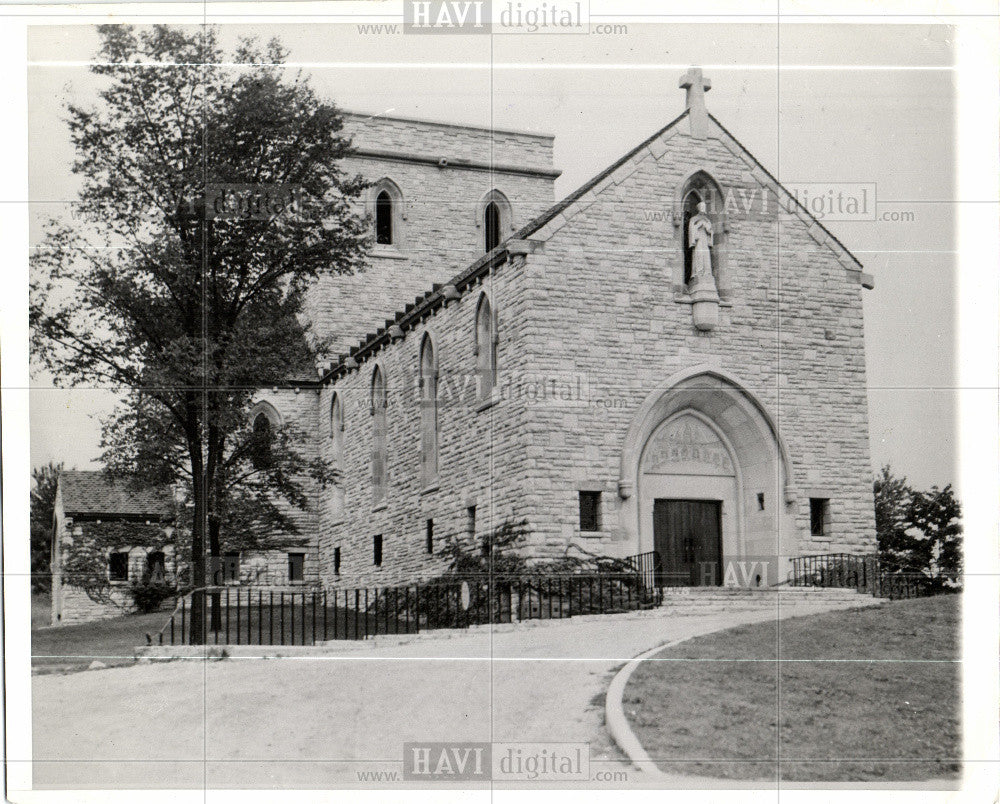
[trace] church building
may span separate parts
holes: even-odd
[[[303,542],[288,554],[226,555],[225,582],[332,589],[403,584],[435,578],[447,566],[440,549],[450,539],[474,543],[505,522],[524,523],[529,534],[523,550],[532,558],[654,555],[664,584],[718,584],[734,562],[749,565],[755,585],[782,582],[792,556],[832,552],[867,553],[875,546],[861,293],[873,283],[856,258],[705,108],[709,81],[693,68],[679,81],[687,96],[684,111],[560,202],[555,198],[552,136],[390,117],[344,114],[356,148],[343,167],[371,181],[365,200],[375,242],[364,273],[321,277],[307,297],[305,313],[313,342],[333,344],[330,353],[318,355],[317,375],[260,392],[253,426],[277,429],[290,422],[311,436],[305,451],[336,469],[336,481],[315,490],[313,508],[297,515]]]
[[[387,585],[431,578],[443,569],[437,552],[445,538],[478,538],[506,520],[527,523],[530,556],[592,555],[623,557],[656,551],[664,572],[680,583],[719,583],[703,566],[766,558],[766,583],[784,580],[789,557],[812,553],[871,551],[874,535],[861,293],[873,283],[857,259],[776,180],[705,107],[709,80],[694,68],[679,81],[686,94],[685,111],[563,200],[554,200],[551,136],[381,117],[347,116],[358,150],[346,166],[373,181],[367,199],[376,243],[367,272],[318,282],[308,305],[314,334],[334,339],[338,354],[320,366],[318,385],[268,394],[261,410],[269,416],[314,417],[315,447],[339,471],[338,481],[317,491],[315,571],[324,586]]]

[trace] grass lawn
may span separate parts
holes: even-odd
[[[31,630],[38,628],[48,626],[51,618],[51,596],[48,592],[41,593],[33,592],[31,596]]]
[[[152,614],[123,616],[111,619],[65,626],[36,629],[33,624],[31,636],[32,654],[32,666],[48,671],[85,669],[95,658],[107,665],[131,664],[134,660],[134,648],[145,643],[145,632],[156,632],[168,618],[170,612],[157,612]]]
[[[624,708],[634,730],[649,754],[663,771],[737,779],[775,778],[779,766],[783,781],[890,781],[958,778],[960,770],[960,596],[946,596],[893,602],[874,608],[835,612],[737,628],[699,638],[665,650],[639,666],[625,689]]]
[[[226,644],[305,645],[325,639],[354,638],[355,634],[402,632],[405,625],[375,614],[355,616],[354,611],[341,608],[317,606],[315,612],[310,602],[303,606],[299,597],[294,604],[268,606],[268,596],[263,594],[263,608],[254,607],[250,616],[245,603],[237,610],[234,597],[232,607],[222,606],[219,631],[209,629],[207,640],[208,645]],[[41,672],[84,670],[95,658],[108,666],[130,664],[134,661],[134,648],[146,644],[146,633],[155,636],[171,616],[172,606],[151,614],[125,616],[85,623],[48,628],[48,617],[35,612],[46,603],[35,595],[32,602],[32,665]],[[184,621],[179,615],[175,618],[174,639],[171,643],[169,627],[164,633],[164,644],[184,644],[190,630],[190,620]],[[185,610],[190,617],[190,606]]]

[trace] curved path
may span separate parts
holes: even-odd
[[[590,742],[592,786],[663,786],[659,776],[642,774],[613,746],[604,728],[604,694],[612,674],[638,654],[668,643],[746,623],[873,603],[867,597],[817,596],[803,604],[774,606],[775,595],[747,607],[740,604],[669,606],[648,612],[526,624],[502,630],[477,630],[401,642],[347,643],[334,655],[277,659],[179,660],[61,675],[36,676],[32,679],[34,779],[38,787],[392,787],[391,778],[363,774],[400,772],[403,743],[409,741]],[[608,771],[628,774],[602,783],[595,775]]]

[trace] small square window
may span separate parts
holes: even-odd
[[[596,491],[579,491],[579,505],[580,527],[580,531],[600,531],[600,511],[601,493]]]
[[[128,566],[129,554],[126,552],[114,552],[109,555],[109,580],[114,581],[128,581]]]
[[[300,583],[304,581],[304,553],[288,553],[288,574],[290,583]]]
[[[382,566],[383,558],[383,538],[381,534],[373,536],[373,562],[375,566]]]
[[[339,576],[341,572],[341,547],[337,546],[334,550],[334,574]]]
[[[823,498],[810,498],[810,532],[813,537],[822,537],[828,535],[829,527],[829,499]]]
[[[434,550],[433,545],[433,533],[434,523],[433,519],[426,519],[426,550],[428,554],[433,554]]]

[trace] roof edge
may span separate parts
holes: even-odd
[[[341,109],[341,116],[347,118],[383,120],[421,124],[437,127],[498,134],[522,136],[552,141],[556,138],[554,134],[488,126],[478,126],[467,124],[462,124],[433,119],[392,115],[379,113],[370,113]]]
[[[824,233],[840,247],[847,256],[857,264],[859,271],[863,270],[864,265],[842,242],[791,193],[784,186],[726,127],[713,115],[709,112],[708,117],[725,135],[729,137],[752,162],[758,168],[782,191],[795,203],[796,207],[802,210],[812,222],[821,228]]]

